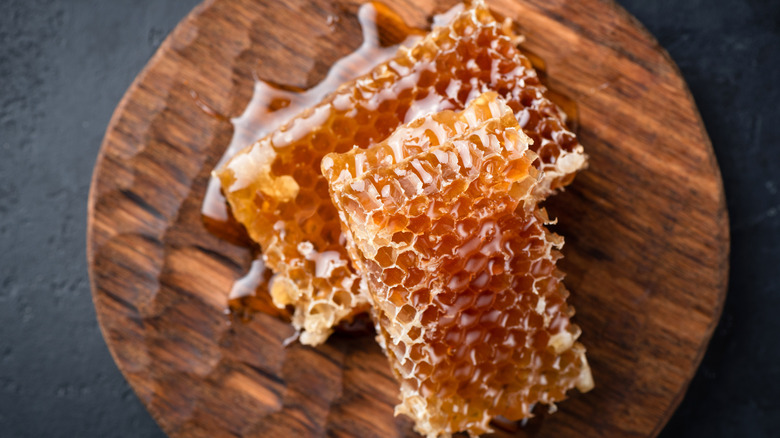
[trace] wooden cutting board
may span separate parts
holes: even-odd
[[[233,281],[249,270],[250,251],[214,237],[203,226],[199,210],[210,172],[232,138],[230,118],[240,115],[253,94],[254,74],[295,87],[310,87],[323,78],[331,64],[361,45],[356,3],[323,0],[282,2],[245,0],[211,0],[199,6],[175,29],[127,92],[112,118],[96,166],[89,203],[88,254],[94,301],[105,338],[117,364],[158,423],[172,437],[254,436],[259,437],[315,436],[414,437],[409,419],[392,417],[398,391],[384,357],[370,335],[338,334],[320,348],[281,344],[294,330],[275,317],[259,314],[242,324],[225,316],[227,294]],[[557,414],[540,418],[516,432],[498,431],[497,436],[536,436],[645,437],[657,435],[681,400],[718,321],[726,291],[729,240],[727,215],[719,170],[693,99],[671,58],[634,18],[609,0],[489,0],[494,11],[514,19],[526,37],[524,47],[544,59],[549,87],[577,102],[580,138],[590,157],[590,166],[565,193],[548,200],[548,210],[560,220],[555,230],[567,238],[562,265],[593,370],[597,388],[561,403]],[[410,24],[422,28],[430,15],[447,10],[453,1],[405,0],[391,6]],[[204,106],[223,116],[209,115]]]

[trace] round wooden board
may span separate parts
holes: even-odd
[[[240,114],[251,98],[254,74],[304,88],[322,80],[330,64],[360,46],[357,4],[324,0],[281,2],[245,0],[212,0],[196,8],[172,33],[130,88],[112,117],[95,170],[89,204],[88,255],[94,300],[103,333],[117,364],[156,420],[171,437],[263,436],[342,436],[375,437],[414,436],[409,419],[392,417],[398,391],[385,359],[371,337],[337,334],[323,347],[281,346],[294,330],[279,319],[260,314],[246,324],[231,324],[225,313],[227,294],[233,281],[245,273],[252,259],[248,251],[214,237],[205,230],[199,212],[209,173],[232,138],[232,124],[204,113],[198,102],[232,118]],[[527,38],[524,47],[545,60],[549,86],[576,101],[579,111],[579,136],[591,158],[589,167],[567,191],[546,203],[566,241],[562,265],[592,366],[597,388],[561,403],[558,413],[514,435],[618,437],[657,435],[679,403],[710,339],[725,297],[729,249],[728,222],[720,176],[710,144],[693,101],[675,65],[643,27],[612,1],[490,0],[492,9],[515,20]],[[391,6],[409,22],[421,28],[432,14],[446,10],[453,1],[405,0]],[[331,29],[326,22],[329,15],[345,16]]]

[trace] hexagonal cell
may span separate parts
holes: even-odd
[[[378,249],[374,259],[382,268],[387,268],[395,265],[395,252],[394,248],[389,246],[385,246]]]
[[[398,268],[388,268],[383,271],[381,277],[381,281],[387,286],[393,286],[401,284],[404,280],[406,276],[406,272]]]

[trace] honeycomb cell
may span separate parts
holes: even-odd
[[[570,388],[589,390],[593,384],[583,346],[576,341],[581,331],[569,321],[574,309],[568,306],[561,273],[555,266],[563,240],[546,229],[547,215],[538,206],[536,156],[528,147],[530,139],[522,133],[510,107],[494,93],[484,93],[461,112],[445,111],[424,117],[396,130],[388,139],[368,149],[328,155],[321,162],[358,272],[366,281],[380,342],[400,383],[401,401],[395,410],[414,419],[416,430],[429,437],[447,436],[462,430],[474,436],[490,431],[489,421],[498,416],[514,420],[530,417],[534,403],[551,405],[563,399]],[[421,211],[425,221],[392,222],[393,215],[410,216],[412,210]],[[400,279],[412,272],[422,273],[418,281],[400,286]],[[383,190],[396,183],[405,190]],[[441,228],[451,230],[442,236]]]
[[[533,148],[549,145],[560,150],[555,153],[544,151],[550,161],[539,160],[535,163],[544,176],[534,189],[537,197],[544,197],[571,181],[573,174],[584,166],[586,161],[582,147],[565,127],[565,114],[545,97],[545,90],[527,58],[522,55],[513,42],[517,37],[493,17],[483,2],[477,0],[456,15],[448,25],[436,28],[411,48],[401,48],[394,59],[379,65],[366,75],[343,85],[316,106],[308,109],[276,131],[246,148],[216,172],[234,217],[245,226],[251,238],[260,244],[266,266],[278,273],[271,292],[277,306],[294,305],[293,325],[302,332],[300,341],[309,345],[325,341],[334,324],[368,308],[366,298],[359,293],[345,306],[332,301],[339,290],[358,291],[360,282],[350,266],[347,251],[328,233],[301,228],[298,224],[312,218],[323,225],[321,230],[332,230],[331,224],[338,224],[337,213],[328,199],[327,190],[320,189],[320,160],[326,153],[347,151],[354,147],[364,148],[383,140],[401,125],[423,115],[448,109],[459,110],[484,91],[497,91],[515,111],[513,115],[535,140]],[[415,175],[380,188],[389,191],[409,190],[423,182],[432,169],[421,161]],[[335,270],[317,269],[321,258],[350,268],[344,277],[332,278]],[[333,314],[320,311],[316,315],[308,313],[312,302],[332,302]],[[302,210],[296,202],[298,194],[312,188],[311,196],[303,198],[308,206]],[[289,272],[294,266],[315,266],[293,279]],[[316,287],[318,275],[326,275],[328,287]],[[416,227],[427,227],[422,219],[411,222]],[[446,188],[453,197],[460,189],[454,186]],[[394,223],[403,223],[407,217],[396,217]],[[303,244],[307,253],[299,251]]]

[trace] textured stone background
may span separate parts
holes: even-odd
[[[163,437],[114,365],[98,329],[88,285],[85,255],[86,203],[92,169],[104,130],[119,99],[166,35],[197,1],[0,0],[0,437]],[[723,317],[702,365],[681,406],[661,436],[665,438],[697,436],[776,436],[780,428],[780,348],[780,288],[778,268],[780,249],[780,2],[769,0],[620,0],[659,40],[678,63],[699,106],[722,169],[731,220],[732,244],[730,287]]]

